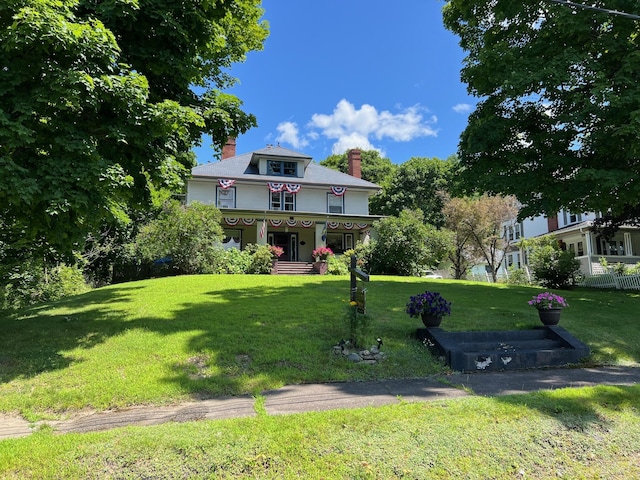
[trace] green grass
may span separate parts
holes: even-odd
[[[150,427],[132,427],[97,433],[56,435],[50,431],[43,431],[26,438],[0,441],[0,477],[7,479],[63,479],[150,478],[156,479],[245,478],[445,479],[454,478],[478,479],[515,478],[627,479],[640,477],[640,387],[607,387],[544,391],[533,394],[493,398],[473,397],[450,400],[283,416],[260,415],[254,418],[172,424]]]
[[[530,328],[539,324],[536,311],[526,303],[540,288],[376,276],[367,285],[367,311],[373,322],[366,344],[375,344],[374,339],[381,336],[388,359],[375,366],[356,365],[332,354],[332,347],[349,332],[344,319],[348,303],[349,285],[348,277],[242,276],[212,276],[175,277],[110,286],[48,305],[34,307],[0,319],[0,412],[20,413],[29,419],[58,418],[74,411],[87,408],[101,410],[139,404],[165,404],[197,398],[246,393],[254,394],[293,383],[420,377],[447,370],[414,339],[415,329],[421,325],[419,319],[410,319],[403,309],[410,295],[429,289],[439,291],[453,303],[452,316],[444,319],[443,328],[451,330],[497,330]],[[563,293],[571,305],[564,313],[560,324],[591,347],[590,364],[636,365],[640,362],[639,295],[631,293],[578,290]]]

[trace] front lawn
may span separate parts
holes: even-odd
[[[137,404],[163,404],[211,396],[259,392],[294,383],[418,377],[446,371],[413,336],[421,320],[409,318],[404,309],[409,296],[428,289],[437,291],[453,303],[451,317],[445,317],[442,328],[453,330],[495,330],[529,328],[539,325],[536,311],[526,303],[540,288],[414,278],[373,277],[367,286],[367,310],[373,325],[365,343],[372,346],[380,336],[387,359],[374,367],[355,364],[333,355],[332,346],[349,333],[344,314],[348,308],[349,284],[348,277],[316,276],[221,276],[213,275],[165,278],[110,286],[49,305],[37,306],[0,318],[0,411],[20,413],[31,419],[58,417],[70,410],[89,408],[100,410]],[[562,293],[571,306],[563,312],[561,326],[589,345],[593,352],[588,361],[592,364],[637,365],[640,361],[639,294],[581,289]]]
[[[10,479],[235,479],[240,478],[317,479],[551,479],[627,479],[640,477],[640,387],[609,387],[566,389],[495,398],[469,397],[454,400],[399,404],[382,407],[277,416],[260,415],[255,418],[195,422],[147,427],[131,427],[96,433],[57,435],[49,431],[42,431],[25,438],[0,442],[0,477]]]

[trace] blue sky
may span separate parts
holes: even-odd
[[[263,51],[249,53],[245,63],[234,65],[230,73],[239,79],[239,84],[229,91],[244,101],[244,110],[257,116],[258,127],[237,138],[237,154],[244,153],[274,144],[310,155],[318,162],[335,153],[342,153],[350,148],[375,149],[395,163],[402,163],[414,156],[446,158],[456,153],[459,137],[476,102],[459,78],[464,53],[458,45],[458,38],[443,28],[441,10],[444,2],[437,0],[401,0],[389,3],[378,0],[263,0],[264,18],[270,22],[270,35],[265,42]],[[214,155],[208,138],[196,151],[199,164],[211,161]]]

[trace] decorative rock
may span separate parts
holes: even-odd
[[[374,365],[380,361],[384,360],[386,356],[383,352],[381,352],[377,346],[372,346],[369,350],[365,349],[361,351],[353,351],[346,347],[352,346],[350,342],[342,340],[339,344],[333,347],[333,353],[336,355],[341,355],[348,360],[356,363],[360,363],[368,365]]]
[[[362,361],[362,358],[356,353],[350,353],[347,357],[347,359],[356,363]]]

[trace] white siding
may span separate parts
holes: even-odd
[[[270,204],[270,194],[266,184],[237,184],[233,185],[236,190],[236,208],[246,210],[269,210]],[[329,187],[316,187],[303,184],[296,196],[296,212],[327,213],[327,195],[330,191]],[[216,205],[216,195],[217,181],[207,181],[194,179],[189,181],[187,203],[198,201],[202,203]],[[344,213],[352,215],[368,215],[368,192],[354,189],[348,189],[344,196]]]

